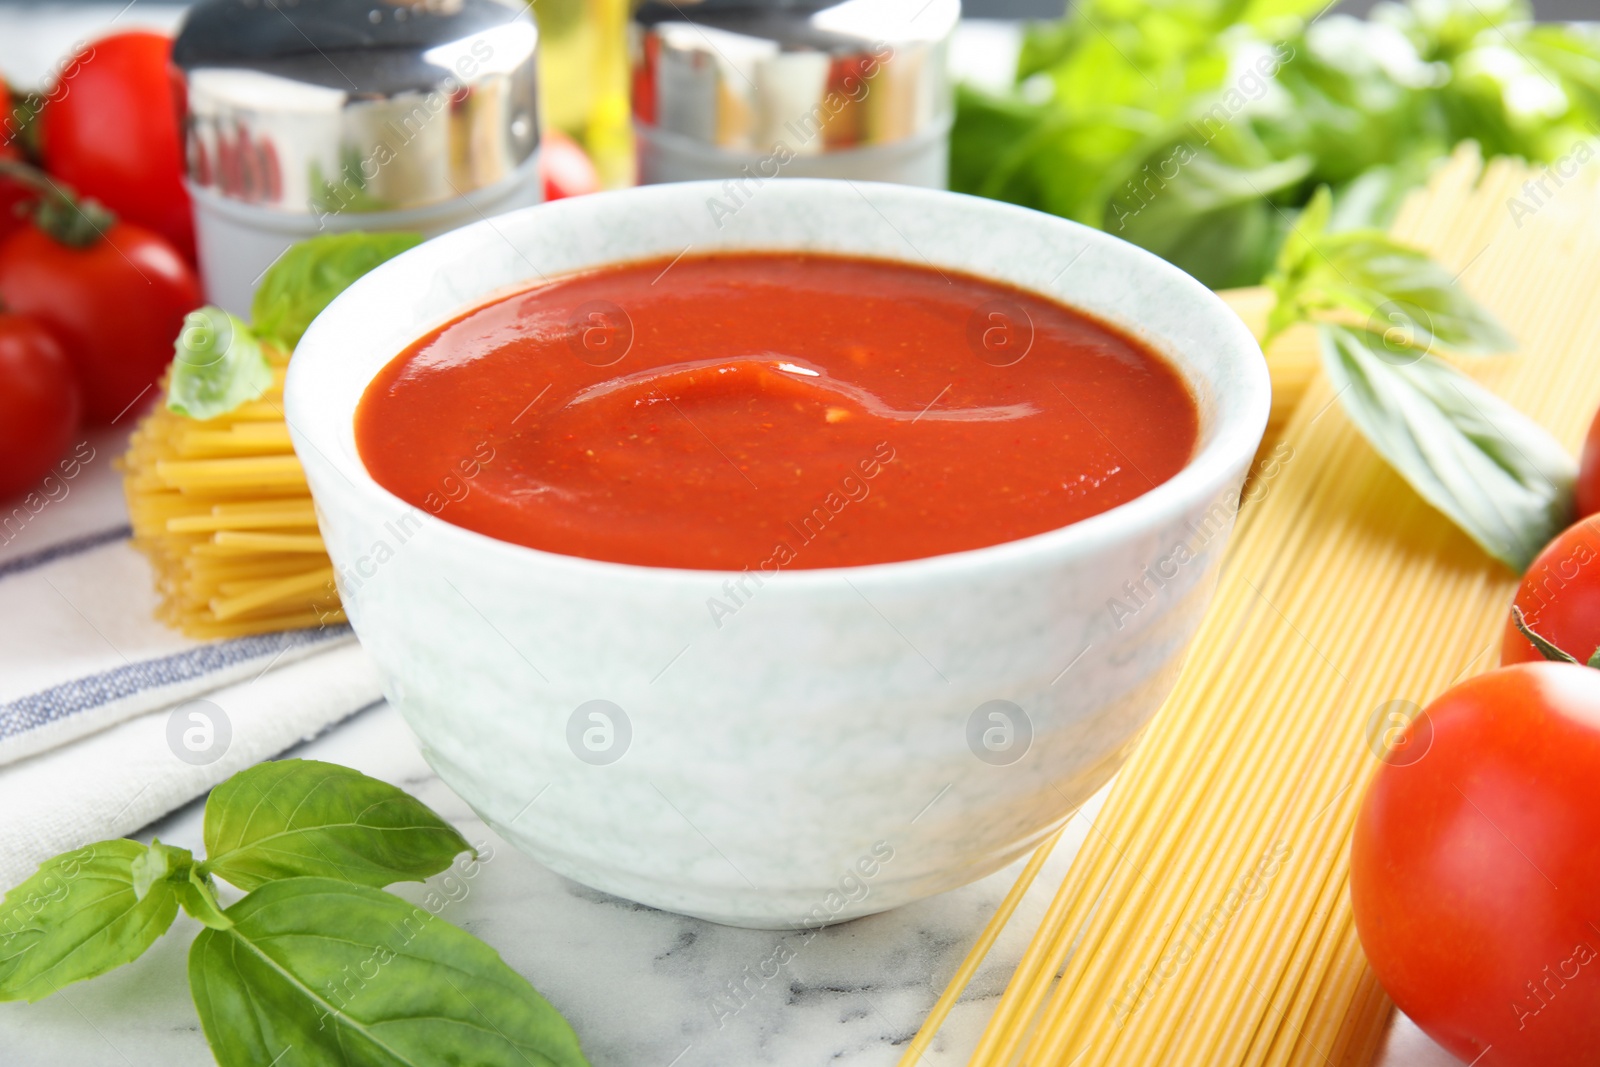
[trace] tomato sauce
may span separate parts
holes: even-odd
[[[1001,543],[1058,528],[1126,502],[1170,478],[1188,462],[1198,437],[1197,408],[1178,373],[1156,354],[1112,328],[1039,296],[956,273],[889,261],[790,253],[730,253],[619,265],[550,281],[478,307],[414,343],[376,375],[355,417],[359,453],[374,479],[402,499],[461,527],[555,553],[640,565],[726,570],[834,567],[907,560]]]

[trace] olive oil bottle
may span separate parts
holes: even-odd
[[[603,184],[609,189],[634,183],[635,173],[629,99],[627,41],[630,0],[538,0],[530,5],[540,28],[540,72],[543,120],[547,127],[559,128],[579,141],[591,155]]]

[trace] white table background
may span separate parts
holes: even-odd
[[[438,875],[427,885],[453,899],[441,914],[486,941],[545,994],[576,1028],[595,1066],[688,1067],[727,1064],[836,1064],[844,1067],[892,1066],[1020,870],[1020,863],[981,882],[898,910],[825,930],[805,945],[799,935],[734,929],[663,913],[593,891],[561,878],[501,842],[425,765],[397,712],[381,703],[288,754],[346,764],[410,790],[451,820],[489,856],[473,879]],[[11,1067],[63,1067],[80,1064],[177,1067],[212,1063],[187,992],[185,959],[197,923],[180,914],[172,932],[134,964],[33,1005],[0,1004],[0,1060]],[[173,30],[183,8],[135,0],[131,5],[0,5],[0,73],[15,87],[37,87],[73,45],[113,28]],[[925,1059],[929,1066],[964,1063],[1102,800],[1102,794],[1077,816]],[[957,68],[977,81],[1003,82],[1015,33],[1006,23],[966,23],[953,52]],[[1399,1016],[1380,1067],[1448,1067],[1456,1062]],[[739,1013],[720,1017],[712,998],[768,958],[781,941],[796,953],[777,978],[754,990]],[[200,800],[139,833],[201,852]],[[420,902],[426,887],[406,884],[395,891]]]

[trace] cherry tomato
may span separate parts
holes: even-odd
[[[1600,515],[1568,528],[1540,553],[1523,577],[1514,601],[1532,630],[1578,660],[1586,663],[1600,645]],[[1535,662],[1545,659],[1517,628],[1514,621],[1508,618],[1502,644],[1501,663]]]
[[[78,428],[82,404],[71,366],[62,346],[44,326],[23,315],[0,313],[0,501],[34,488],[66,450]]]
[[[82,195],[99,201],[125,219],[161,233],[191,264],[196,260],[190,200],[182,182],[183,163],[177,111],[169,69],[170,39],[158,33],[136,31],[115,34],[94,42],[69,60],[41,118],[41,149],[45,168]]]
[[[1589,430],[1581,454],[1580,471],[1576,488],[1577,515],[1582,518],[1600,513],[1600,412],[1596,417]]]
[[[30,315],[47,325],[62,343],[75,367],[88,422],[113,422],[156,383],[170,359],[185,314],[201,304],[200,286],[192,270],[167,242],[153,232],[127,222],[115,222],[105,231],[104,237],[84,247],[69,247],[32,224],[0,243],[0,303],[10,310]]]
[[[543,131],[540,149],[540,167],[544,184],[544,196],[547,201],[598,191],[600,184],[597,172],[590,158],[574,140],[558,129],[551,128]]]
[[[1377,977],[1400,1009],[1452,1054],[1479,1067],[1594,1067],[1600,1042],[1600,804],[1595,804],[1600,773],[1600,671],[1571,664],[1542,662],[1502,668],[1471,679],[1444,694],[1410,725],[1394,750],[1408,753],[1381,766],[1364,799],[1354,832],[1349,882],[1357,930]]]

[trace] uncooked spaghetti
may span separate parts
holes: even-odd
[[[1365,782],[1378,764],[1390,712],[1423,704],[1462,676],[1491,668],[1514,578],[1404,485],[1343,417],[1331,388],[1319,378],[1289,419],[1284,438],[1294,458],[1244,512],[1216,598],[1177,687],[1121,776],[1007,987],[972,1057],[973,1064],[1181,1065],[1367,1065],[1375,1055],[1393,1011],[1362,956],[1347,898],[1348,841]],[[1577,444],[1600,396],[1600,306],[1588,297],[1600,286],[1600,215],[1592,173],[1520,223],[1505,208],[1531,174],[1507,161],[1486,168],[1464,153],[1405,207],[1395,235],[1463,271],[1463,283],[1489,304],[1524,342],[1520,356],[1473,365],[1479,378],[1570,446]],[[912,1048],[933,1037],[954,997],[944,997]],[[973,973],[968,960],[954,986]]]
[[[137,426],[123,461],[124,482],[136,546],[150,559],[155,572],[162,620],[196,638],[212,638],[323,625],[344,620],[301,465],[293,452],[280,403],[287,356],[268,348],[274,381],[259,398],[211,420],[198,421],[158,406]]]

